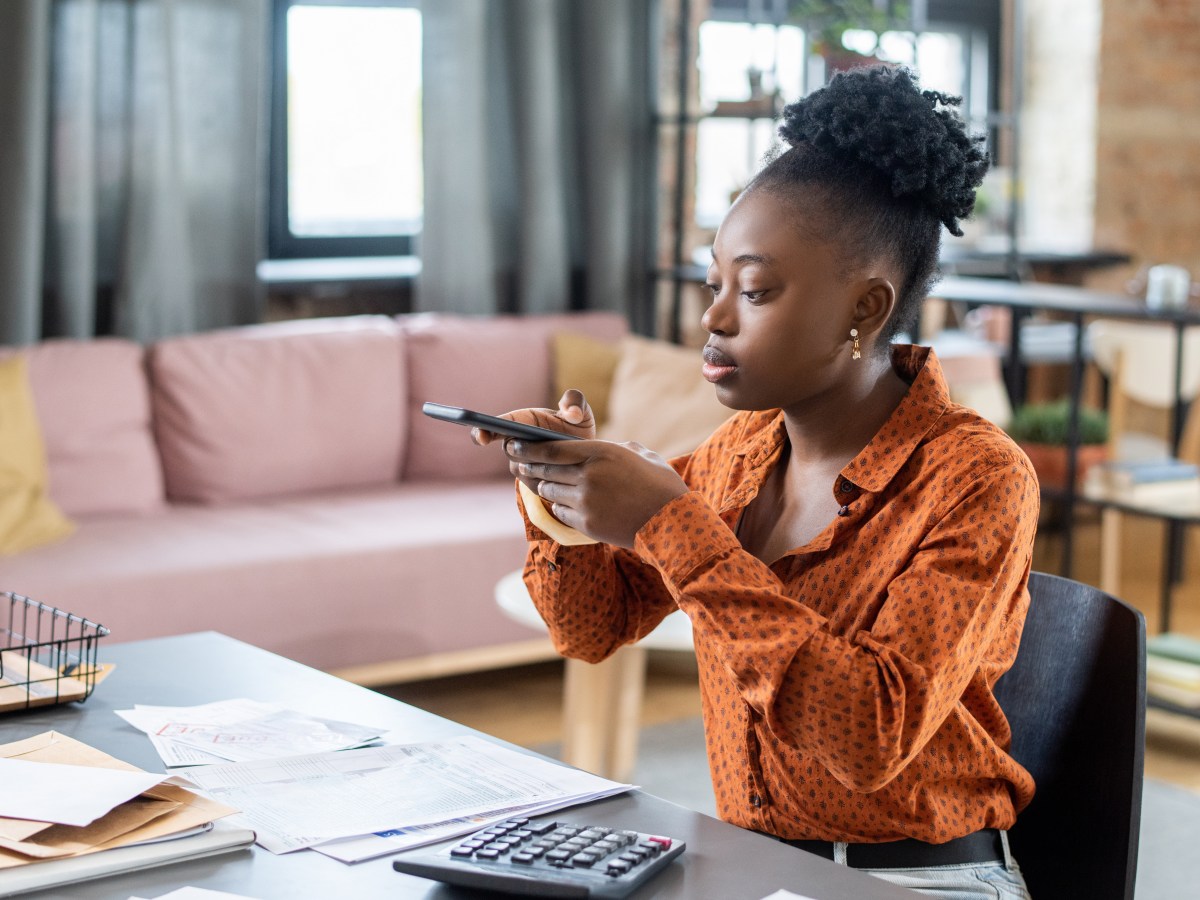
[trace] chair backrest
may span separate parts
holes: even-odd
[[[1018,654],[1012,669],[998,680],[995,693],[1010,722],[1013,735],[1012,756],[1032,773],[1038,790],[1008,836],[1034,898],[1086,897],[1090,900],[1132,900],[1140,826],[1145,724],[1145,622],[1141,612],[1092,586],[1035,571],[1029,578],[1031,602]]]

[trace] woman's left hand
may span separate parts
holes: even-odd
[[[507,439],[503,448],[524,481],[537,481],[537,493],[549,506],[551,513],[563,523],[599,541],[632,549],[636,532],[664,506],[690,489],[663,457],[635,443],[617,443],[593,440],[571,441],[531,441]]]

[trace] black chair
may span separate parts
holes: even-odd
[[[1018,655],[1012,669],[998,680],[995,693],[1010,722],[1013,734],[1012,756],[1033,774],[1038,792],[1009,833],[1011,848],[1023,871],[1034,900],[1065,898],[1132,900],[1137,865],[1143,774],[1145,721],[1145,622],[1141,612],[1096,588],[1061,577],[1034,572],[1029,579],[1031,602]]]

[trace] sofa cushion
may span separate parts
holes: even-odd
[[[136,343],[114,337],[89,340],[49,340],[23,350],[29,360],[29,378],[48,461],[50,498],[71,518],[117,513],[147,513],[165,505],[161,465],[150,427],[150,402],[145,373],[143,348]]]
[[[615,341],[629,330],[625,317],[615,313],[597,312],[532,316],[467,317],[437,314],[422,314],[400,317],[407,349],[408,378],[409,442],[405,456],[404,479],[468,479],[507,475],[507,463],[498,445],[482,448],[472,445],[467,430],[430,419],[421,413],[421,405],[427,400],[493,414],[550,403],[553,390],[551,337],[560,332],[572,332]]]
[[[152,346],[149,355],[155,430],[163,460],[167,492],[170,499],[210,503],[394,481],[400,472],[405,423],[402,415],[405,375],[397,325],[387,316],[359,316],[336,319],[304,320],[224,330],[164,340]]]
[[[602,440],[635,441],[667,458],[689,453],[697,447],[735,412],[717,399],[714,387],[703,378],[701,350],[630,335],[621,343],[621,357],[614,374],[609,399],[609,419],[597,434]]]
[[[27,359],[19,355],[0,360],[0,453],[0,554],[16,553],[53,541],[70,533],[73,527],[46,495],[47,470],[45,452],[27,375]]]

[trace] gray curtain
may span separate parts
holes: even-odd
[[[417,294],[418,308],[468,313],[543,312],[575,308],[608,309],[630,313],[637,328],[646,321],[653,254],[654,148],[651,59],[654,37],[653,0],[428,0],[422,6],[424,29],[425,221],[420,243],[422,271]]]
[[[25,343],[52,336],[84,337],[110,333],[142,340],[258,320],[261,300],[254,269],[261,254],[269,0],[6,0],[0,4],[0,276],[0,343]]]

